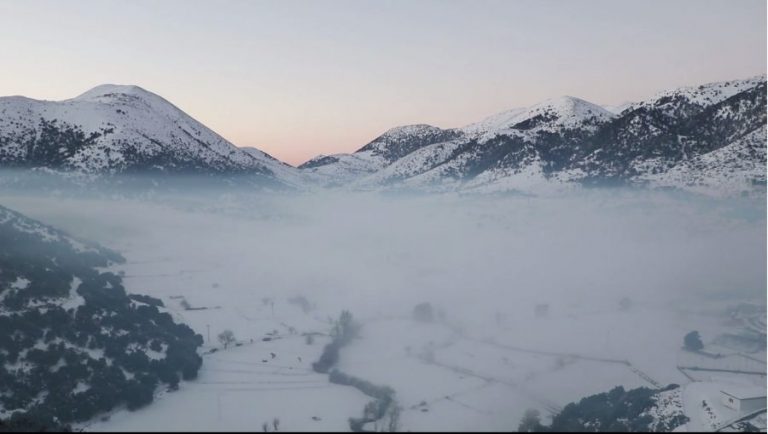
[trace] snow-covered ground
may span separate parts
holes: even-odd
[[[572,401],[622,385],[627,388],[692,382],[677,366],[703,366],[711,360],[681,350],[683,335],[698,329],[709,351],[737,353],[712,344],[722,333],[740,333],[745,326],[727,315],[728,308],[744,301],[765,308],[765,205],[750,199],[711,201],[650,192],[627,194],[616,191],[565,198],[421,196],[411,197],[326,194],[284,197],[226,196],[146,202],[0,196],[1,204],[121,252],[129,262],[121,266],[128,291],[159,297],[176,319],[185,322],[206,338],[205,352],[217,346],[216,335],[229,328],[240,344],[205,355],[199,378],[161,396],[152,405],[136,412],[119,411],[86,427],[95,430],[258,430],[278,417],[281,430],[347,430],[349,417],[359,417],[370,398],[353,388],[333,384],[310,369],[328,338],[329,320],[347,308],[362,325],[360,336],[342,350],[339,370],[395,390],[402,430],[514,430],[526,409],[536,408],[546,415]],[[437,313],[434,323],[417,322],[410,317],[415,304],[428,301]],[[753,354],[750,368],[765,368],[765,352]],[[765,376],[743,376],[713,381],[765,381]],[[307,311],[288,299],[302,295],[309,303]],[[535,315],[535,305],[549,305],[547,314]],[[698,372],[699,379],[713,382],[712,372]],[[619,301],[627,296],[632,306],[620,310]],[[318,333],[308,345],[306,333]],[[724,358],[722,367],[738,367]]]
[[[310,366],[324,340],[318,339],[313,346],[306,345],[302,336],[292,334],[270,342],[261,341],[264,328],[274,324],[270,321],[256,321],[253,325],[236,328],[236,337],[244,341],[240,347],[235,346],[206,355],[198,379],[182,383],[179,391],[163,393],[152,405],[134,412],[117,411],[106,420],[100,420],[83,426],[86,430],[103,431],[136,431],[147,430],[202,431],[230,430],[239,431],[260,431],[266,422],[272,432],[274,419],[279,419],[279,429],[286,431],[348,431],[347,418],[358,415],[365,402],[365,396],[357,390],[329,383],[326,376],[315,373]],[[244,329],[253,329],[254,343],[242,333]],[[223,322],[204,315],[218,326]]]

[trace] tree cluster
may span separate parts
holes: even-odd
[[[352,315],[349,311],[345,310],[341,312],[339,319],[335,321],[331,331],[332,340],[324,348],[319,360],[313,363],[313,368],[316,372],[323,373],[327,373],[332,366],[336,364],[339,358],[340,349],[351,341],[359,333],[359,326],[353,319]]]
[[[157,388],[163,383],[174,389],[181,380],[195,378],[203,361],[196,350],[203,343],[202,338],[185,325],[175,323],[170,314],[160,311],[161,301],[147,296],[128,296],[118,275],[96,269],[123,259],[119,255],[100,248],[74,248],[68,236],[0,207],[0,214],[12,217],[0,224],[0,297],[0,331],[0,406],[7,409],[22,409],[13,417],[60,424],[86,420],[122,404],[133,410],[151,402]],[[150,358],[147,352],[163,352],[164,357]],[[11,420],[3,421],[7,426],[22,422]],[[26,285],[13,285],[22,278]]]
[[[648,411],[656,405],[655,394],[674,389],[680,386],[672,384],[661,390],[651,389],[643,387],[627,390],[619,385],[606,393],[600,393],[586,397],[575,403],[571,403],[565,406],[562,411],[554,416],[550,425],[543,425],[538,412],[534,410],[527,411],[518,427],[518,431],[528,432],[646,432],[654,430],[669,431],[687,422],[687,418],[681,415],[675,416],[665,421],[655,421]]]

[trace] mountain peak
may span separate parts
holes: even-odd
[[[410,124],[412,125],[407,125],[391,128],[383,133],[379,138],[389,138],[398,137],[406,135],[413,135],[427,133],[434,133],[442,131],[440,128],[426,124]]]
[[[600,108],[600,106],[592,103],[581,98],[576,97],[568,95],[563,95],[558,97],[549,99],[538,105],[549,105],[554,107],[571,108],[582,106],[585,106],[590,108],[595,107]]]
[[[667,90],[658,93],[651,98],[637,104],[635,106],[662,106],[669,105],[676,99],[683,98],[689,102],[703,107],[719,103],[732,96],[749,89],[753,88],[766,81],[766,74],[760,74],[749,78],[716,82],[712,82],[694,86],[685,86]]]
[[[125,105],[149,108],[172,117],[187,116],[185,112],[166,99],[137,85],[102,84],[91,89],[74,98],[66,101],[73,102],[85,102],[98,103],[112,105]]]
[[[86,100],[99,100],[112,97],[119,95],[125,95],[137,97],[158,96],[136,85],[101,84],[72,99],[81,101]]]
[[[574,117],[578,119],[570,119],[577,120],[594,116],[599,119],[604,120],[612,117],[612,113],[600,106],[580,98],[565,95],[556,98],[550,99],[529,108],[529,112],[553,111],[559,118],[558,124],[563,123],[567,124],[569,119]]]
[[[571,105],[571,106],[584,103],[589,104],[587,101],[580,98],[568,95],[562,95],[557,97],[546,99],[548,100],[543,101],[543,104],[548,103],[552,105]]]
[[[369,151],[374,155],[380,156],[390,161],[400,158],[419,148],[433,144],[450,140],[460,135],[460,133],[454,130],[446,130],[426,124],[413,124],[391,128],[357,151],[357,153]]]
[[[598,105],[576,97],[564,95],[559,97],[549,99],[531,106],[511,109],[491,116],[477,123],[470,124],[462,129],[467,133],[485,138],[489,138],[499,134],[519,133],[530,130],[548,130],[554,128],[578,128],[608,120],[614,117],[613,113]]]
[[[206,173],[252,175],[267,182],[290,183],[296,178],[295,169],[278,161],[262,152],[240,149],[162,97],[136,85],[103,84],[95,87],[74,98],[61,101],[43,101],[14,98],[0,99],[3,115],[0,119],[0,142],[10,144],[0,149],[0,164],[23,164],[55,170],[71,170],[89,174],[116,173],[125,171]],[[66,152],[39,152],[30,154],[29,149],[42,145],[56,149],[60,147],[56,137],[42,137],[35,133],[41,122],[64,131],[70,128],[83,131],[83,138],[67,144]]]

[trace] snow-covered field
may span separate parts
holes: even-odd
[[[206,351],[220,346],[215,337],[228,328],[241,345],[206,354],[199,378],[161,396],[150,406],[133,413],[119,411],[86,427],[97,430],[258,430],[278,417],[280,430],[347,430],[349,417],[359,417],[370,398],[355,389],[334,384],[310,369],[328,338],[329,320],[347,308],[362,325],[360,336],[342,350],[339,368],[346,373],[395,389],[402,430],[514,430],[526,409],[537,408],[547,415],[574,400],[621,385],[627,388],[691,382],[676,366],[699,362],[681,348],[684,334],[697,329],[708,347],[723,333],[737,333],[744,327],[725,313],[741,301],[766,308],[765,203],[755,199],[709,200],[661,193],[613,191],[558,198],[426,196],[396,197],[362,194],[322,194],[284,197],[226,195],[202,198],[178,197],[149,202],[19,197],[0,193],[1,204],[121,252],[129,262],[120,266],[128,291],[158,296],[177,319],[185,322],[206,338]],[[412,320],[415,304],[429,302],[441,319],[430,324]],[[765,383],[765,377],[742,375],[728,381]],[[306,311],[288,299],[302,295],[311,304]],[[764,351],[748,367],[766,369]],[[546,313],[535,315],[535,305],[549,305]],[[629,298],[631,306],[620,310],[620,299]],[[319,333],[309,345],[306,333]],[[738,351],[718,347],[718,352],[730,354]],[[185,311],[182,301],[197,309]]]

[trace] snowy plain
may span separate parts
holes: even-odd
[[[319,356],[334,318],[347,308],[362,325],[360,336],[342,350],[338,367],[344,372],[394,389],[401,411],[400,430],[515,430],[525,409],[538,408],[546,416],[569,402],[622,385],[626,388],[691,383],[677,367],[697,357],[681,350],[683,335],[697,329],[708,346],[722,333],[738,333],[742,326],[727,316],[728,309],[743,302],[766,307],[765,204],[757,199],[706,199],[667,192],[585,191],[568,197],[478,196],[401,196],[321,193],[278,197],[246,193],[164,197],[149,201],[35,197],[0,194],[1,204],[122,253],[128,261],[114,269],[123,272],[127,291],[159,297],[177,320],[185,322],[206,339],[204,361],[198,380],[183,383],[177,392],[163,392],[152,405],[132,413],[122,410],[83,426],[87,430],[258,430],[278,417],[281,430],[348,430],[347,418],[360,416],[370,398],[355,389],[329,383],[327,376],[313,372],[310,366]],[[427,325],[411,319],[416,303],[429,302],[443,320]],[[222,349],[215,336],[230,328],[240,345]],[[288,300],[300,296],[310,303],[308,310]],[[546,315],[535,315],[535,305],[549,305]],[[765,371],[765,352],[754,362]],[[632,306],[621,310],[619,301],[629,298]],[[728,381],[765,381],[765,376]],[[315,334],[310,345],[305,334]]]

